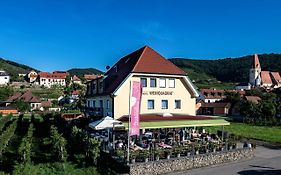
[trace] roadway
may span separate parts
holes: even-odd
[[[265,147],[259,146],[256,149],[255,157],[249,160],[246,160],[242,161],[223,164],[206,167],[197,169],[190,170],[183,172],[176,172],[168,174],[170,175],[281,175],[281,149],[270,149]]]

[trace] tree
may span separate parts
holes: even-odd
[[[239,93],[238,92],[226,91],[225,93],[226,99],[225,97],[225,101],[229,102],[233,105],[238,102],[239,102],[241,98]]]
[[[3,86],[5,87],[0,87],[0,101],[6,100],[9,96],[13,95],[13,89],[12,88],[8,86]]]
[[[66,145],[67,143],[66,139],[61,135],[63,134],[60,134],[55,126],[51,126],[50,132],[51,134],[51,140],[53,147],[55,155],[56,154],[58,154],[58,157],[60,161],[66,161],[67,157]]]
[[[15,131],[17,126],[17,120],[14,120],[12,124],[10,125],[9,126],[0,136],[0,159],[2,156],[2,154],[7,146],[8,146],[10,140],[14,134]]]
[[[86,156],[87,157],[93,160],[94,164],[98,163],[97,162],[97,158],[99,157],[100,153],[100,143],[96,138],[86,137],[84,138],[85,148],[84,146],[85,150]]]
[[[276,106],[275,105],[272,101],[268,101],[264,100],[265,101],[262,101],[260,106],[261,106],[262,117],[263,119],[263,124],[269,124],[271,125],[275,123],[276,110]]]
[[[30,104],[26,102],[25,102],[22,100],[17,100],[14,104],[20,112],[26,112],[31,110]]]
[[[19,155],[21,155],[23,162],[24,163],[29,163],[31,160],[32,143],[33,139],[33,134],[34,128],[32,123],[31,123],[28,130],[27,135],[22,139],[22,143],[21,143],[19,148],[18,151]]]

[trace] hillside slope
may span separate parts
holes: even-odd
[[[39,71],[35,69],[26,65],[21,64],[11,61],[7,60],[3,58],[0,58],[0,70],[4,70],[10,74],[12,78],[12,80],[17,80],[18,78],[18,74],[21,73],[26,73],[32,70],[34,70]]]
[[[76,75],[80,77],[81,77],[85,74],[103,74],[103,72],[97,69],[93,68],[74,68],[67,71],[68,72],[72,75]]]
[[[251,66],[253,55],[246,56],[237,58],[229,58],[213,60],[197,60],[193,59],[175,58],[170,59],[170,61],[187,72],[192,80],[196,82],[200,82],[215,79],[219,81],[226,82],[248,82],[249,75],[249,70]],[[261,65],[262,70],[277,71],[281,74],[281,54],[260,54],[259,57]]]

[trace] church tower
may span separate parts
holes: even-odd
[[[252,59],[252,64],[249,74],[249,83],[253,86],[259,86],[261,83],[261,79],[260,75],[261,71],[261,68],[258,56],[259,55],[255,54],[253,60]]]

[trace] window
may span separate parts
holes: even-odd
[[[148,100],[147,107],[149,109],[154,109],[154,100]]]
[[[93,104],[94,109],[96,106],[96,101],[94,99]]]
[[[86,102],[88,103],[87,106],[90,107],[90,101]]]
[[[150,87],[156,87],[156,78],[150,78]]]
[[[103,108],[103,100],[99,100],[99,101],[100,106],[98,107]]]
[[[101,81],[100,84],[100,89],[103,89],[103,81]]]
[[[169,88],[175,88],[175,79],[169,79]]]
[[[168,109],[168,100],[162,100],[162,109]]]
[[[181,100],[175,100],[175,109],[181,109]]]
[[[164,78],[160,78],[159,83],[159,87],[161,88],[165,88],[166,86],[166,79]]]
[[[147,87],[147,79],[145,78],[141,78],[141,83],[142,87]]]
[[[110,104],[108,99],[106,102],[106,109],[109,109]]]
[[[96,88],[96,83],[93,83],[92,85],[92,89],[95,90]]]

